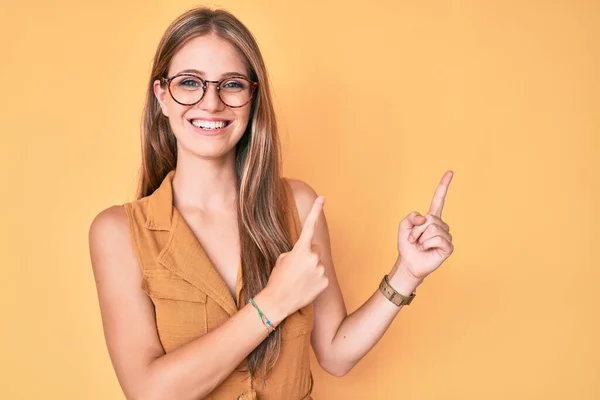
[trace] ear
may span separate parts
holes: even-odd
[[[155,96],[157,99],[161,108],[162,112],[164,116],[168,117],[168,112],[166,103],[166,99],[168,95],[166,84],[163,88],[161,85],[161,81],[159,80],[155,80],[154,83],[153,88]]]

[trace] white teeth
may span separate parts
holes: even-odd
[[[194,119],[191,122],[193,125],[202,129],[219,129],[223,128],[228,124],[224,121],[211,121]]]

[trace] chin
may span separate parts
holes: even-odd
[[[178,157],[182,156],[186,157],[190,156],[196,158],[213,160],[227,157],[230,153],[235,152],[236,143],[196,143],[189,144],[178,142]]]

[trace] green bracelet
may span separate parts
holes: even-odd
[[[252,304],[257,311],[257,312],[263,323],[267,328],[272,333],[275,329],[270,321],[261,311],[252,298],[249,298],[248,302]]]

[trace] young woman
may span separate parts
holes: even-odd
[[[90,229],[90,251],[107,345],[119,381],[128,399],[254,399],[311,399],[312,381],[308,353],[311,345],[322,368],[336,376],[343,376],[378,342],[402,306],[411,303],[416,287],[453,252],[452,238],[441,214],[452,171],[446,172],[435,194],[429,213],[423,216],[413,211],[399,225],[398,260],[370,298],[356,311],[348,316],[332,262],[327,224],[322,211],[324,202],[308,184],[280,176],[278,131],[265,66],[255,39],[242,23],[225,11],[200,8],[188,11],[170,24],[156,51],[144,110],[142,174],[137,201],[105,209],[95,218]]]

